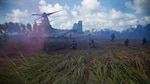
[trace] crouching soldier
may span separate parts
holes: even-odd
[[[96,48],[94,41],[95,40],[90,40],[89,44],[90,48]]]
[[[76,44],[75,40],[73,40],[71,45],[71,49],[74,49],[74,51],[77,47],[77,42]]]
[[[147,39],[144,37],[142,41],[142,45],[145,45],[143,44],[147,43]]]
[[[126,47],[127,46],[129,45],[129,39],[126,39],[124,43]]]

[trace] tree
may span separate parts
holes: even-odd
[[[33,26],[33,31],[37,31],[38,26],[36,22],[35,22]]]
[[[7,26],[8,30],[8,33],[11,34],[15,31],[14,30],[13,27],[14,29],[14,24],[11,22],[10,21],[7,25],[9,26]]]
[[[32,29],[32,27],[30,23],[27,24],[27,28],[30,32]]]
[[[6,33],[7,29],[5,25],[1,24],[0,25],[0,46],[4,45],[7,41],[8,37],[8,35]]]
[[[21,24],[22,31],[21,29],[22,33],[25,33],[26,29],[26,26],[23,24]]]
[[[21,33],[21,31],[19,23],[16,23],[15,25],[16,31],[17,33]]]

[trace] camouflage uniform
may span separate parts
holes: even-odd
[[[129,41],[129,39],[126,39],[124,43],[126,47],[127,45],[128,47]]]
[[[74,49],[74,51],[77,47],[77,45],[75,41],[73,40],[71,45],[71,49]]]
[[[147,39],[144,37],[142,41],[143,46],[146,42],[147,44]]]
[[[89,45],[91,48],[96,48],[94,41],[95,40],[90,40]]]

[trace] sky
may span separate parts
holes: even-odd
[[[33,24],[34,23],[36,18],[39,18],[36,16],[32,16],[32,14],[36,13],[41,14],[45,12],[48,13],[60,10],[63,10],[50,16],[49,17],[50,23],[54,28],[61,29],[70,29],[72,28],[74,23],[76,23],[81,20],[82,22],[83,20],[83,30],[92,30],[93,28],[96,30],[109,29],[111,30],[122,31],[132,27],[132,28],[136,28],[137,25],[140,24],[144,26],[150,23],[150,0],[0,0],[0,23],[2,24],[6,22],[22,23],[26,24],[29,23]]]

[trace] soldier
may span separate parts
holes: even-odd
[[[111,37],[111,41],[114,41],[115,37],[115,34],[112,34]]]
[[[76,42],[74,41],[76,40],[73,40],[71,45],[71,49],[74,49],[75,50],[77,46]]]
[[[72,34],[70,32],[70,40],[72,38]]]
[[[129,41],[129,39],[126,39],[124,43],[126,47],[127,45],[128,47]]]
[[[95,40],[90,40],[89,45],[91,48],[96,48],[94,41]]]
[[[143,44],[147,43],[147,39],[144,37],[142,41],[142,45],[145,45]]]

